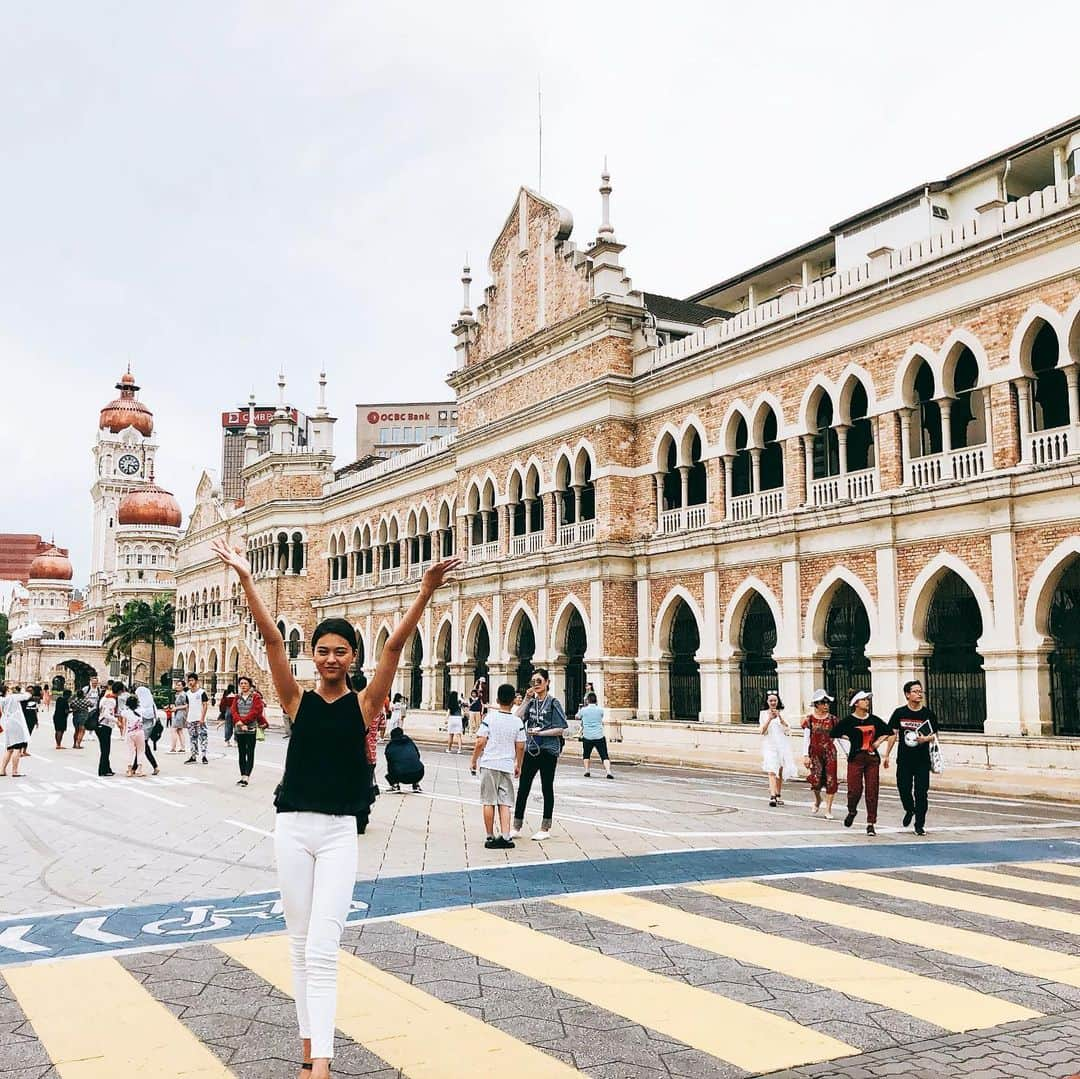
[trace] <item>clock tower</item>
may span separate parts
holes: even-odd
[[[153,439],[153,414],[136,396],[140,388],[129,369],[115,386],[120,395],[101,409],[97,439],[93,448],[94,464],[94,479],[91,490],[94,512],[89,604],[94,607],[103,604],[109,583],[117,571],[115,534],[118,526],[118,512],[121,500],[130,493],[151,485],[157,444]]]

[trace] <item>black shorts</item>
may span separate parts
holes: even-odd
[[[28,748],[28,742],[20,742],[7,747],[8,750],[13,751],[17,750],[22,751]]]
[[[609,756],[606,737],[595,739],[583,738],[582,747],[583,759],[588,760],[591,756],[593,749],[597,750],[602,761],[608,760]]]

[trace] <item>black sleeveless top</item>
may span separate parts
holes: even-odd
[[[351,691],[330,704],[315,692],[304,691],[293,723],[283,778],[275,793],[275,806],[278,812],[312,812],[332,815],[357,816],[370,808],[373,770],[367,759],[365,747],[366,729],[356,693]]]

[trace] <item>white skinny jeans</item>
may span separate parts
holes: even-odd
[[[296,1011],[301,1038],[310,1038],[312,1058],[332,1058],[333,1051],[337,989],[337,953],[353,893],[358,863],[356,821],[354,817],[302,812],[276,815],[274,841],[279,883],[290,946]]]

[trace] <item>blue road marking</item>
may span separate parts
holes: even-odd
[[[1051,860],[1077,857],[1075,840],[1023,840],[759,849],[718,848],[523,866],[506,866],[361,881],[356,884],[349,923],[437,908],[529,899],[559,894],[820,871],[894,869],[953,864]],[[0,967],[63,957],[230,939],[283,930],[284,922],[277,891],[231,897],[0,919]]]

